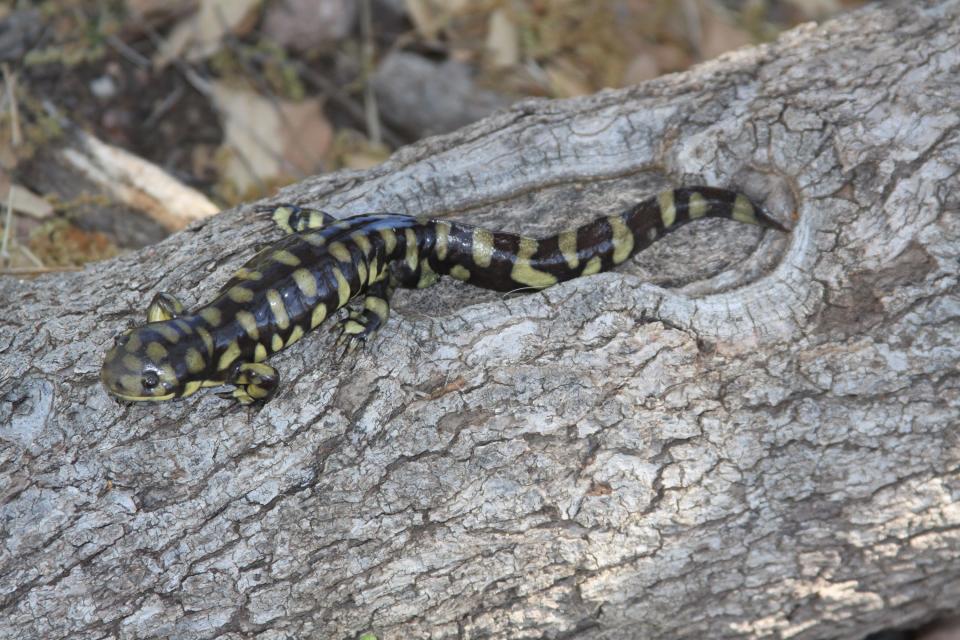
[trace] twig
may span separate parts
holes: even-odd
[[[16,86],[17,82],[16,73],[12,72],[5,62],[2,66],[4,80],[7,94],[9,97],[11,120],[11,143],[13,147],[18,147],[22,142],[22,133],[19,121],[19,116],[18,105],[16,97]]]
[[[361,0],[361,12],[362,56],[361,65],[364,87],[364,105],[368,134],[372,143],[378,145],[382,144],[382,137],[377,102],[373,85],[371,81],[375,48],[373,40],[372,15],[370,0]]]
[[[42,260],[38,257],[27,247],[22,244],[18,244],[17,249],[39,268],[45,268],[46,266]]]
[[[8,192],[8,197],[6,207],[6,212],[2,242],[0,242],[0,259],[5,264],[10,263],[10,255],[8,251],[8,244],[13,223],[12,212],[13,191],[12,184]]]
[[[114,35],[109,35],[106,39],[107,44],[114,48],[114,49],[130,62],[141,69],[150,69],[151,63],[148,59]]]
[[[84,267],[74,266],[55,266],[51,267],[26,267],[4,268],[0,268],[0,275],[37,275],[46,273],[67,272],[72,272],[81,271]]]
[[[176,105],[186,92],[184,86],[178,83],[171,92],[166,95],[158,104],[154,106],[148,117],[144,120],[143,124],[144,128],[150,128],[170,111]]]
[[[2,67],[6,94],[9,98],[11,121],[11,144],[14,149],[21,144],[21,137],[15,91],[16,83],[15,74],[11,73],[8,65],[4,63]],[[13,221],[12,210],[14,189],[11,183],[8,193],[6,213],[2,240],[0,240],[0,261],[8,265],[10,261],[10,255],[8,250],[9,242],[12,232]]]
[[[698,59],[702,59],[703,55],[701,44],[703,40],[703,31],[700,13],[697,3],[692,0],[684,0],[681,5],[685,20],[686,20],[688,33],[688,41],[695,54]]]

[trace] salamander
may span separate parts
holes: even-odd
[[[389,318],[391,295],[397,287],[425,288],[445,275],[479,287],[500,291],[539,290],[564,281],[605,271],[622,263],[669,232],[697,219],[719,217],[787,232],[744,195],[712,186],[671,189],[615,215],[602,216],[577,228],[539,239],[489,230],[457,222],[389,213],[357,215],[339,220],[321,211],[284,203],[271,211],[274,222],[287,234],[254,256],[234,274],[212,301],[189,313],[172,295],[158,292],[147,309],[147,323],[122,333],[105,357],[101,373],[102,384],[116,398],[129,401],[160,400],[189,396],[205,386],[233,385],[234,390],[226,395],[244,404],[267,400],[278,386],[279,374],[265,361],[270,355],[292,345],[357,297],[361,303],[338,319],[337,347],[347,354],[372,338]]]

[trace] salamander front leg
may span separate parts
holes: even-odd
[[[232,398],[245,405],[268,400],[275,391],[279,381],[279,374],[274,368],[264,363],[241,363],[225,382],[236,386],[235,391],[219,394],[225,398]]]
[[[389,301],[395,288],[386,277],[370,286],[363,300],[363,309],[359,311],[351,311],[347,317],[339,321],[337,326],[341,332],[335,343],[341,358],[350,353],[374,336],[385,323],[389,316]]]
[[[173,296],[165,292],[161,292],[156,294],[147,309],[147,322],[166,321],[177,317],[183,314],[184,308],[183,304]]]
[[[309,229],[314,230],[319,229],[336,221],[332,215],[319,210],[301,207],[291,204],[282,204],[274,209],[272,219],[285,233],[293,233]]]

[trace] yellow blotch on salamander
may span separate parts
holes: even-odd
[[[163,345],[158,342],[152,342],[147,345],[146,352],[151,361],[158,362],[165,359],[168,354],[167,350]]]
[[[485,268],[490,266],[494,249],[493,242],[494,240],[493,235],[490,231],[478,227],[474,229],[472,236],[472,257],[475,264],[481,268]]]
[[[303,329],[298,325],[294,325],[293,329],[288,337],[284,346],[290,346],[301,338],[304,334]]]
[[[255,341],[259,339],[259,331],[255,317],[251,312],[244,310],[236,312],[236,318],[241,327],[250,338]]]
[[[220,356],[217,367],[217,371],[222,371],[228,368],[241,354],[241,350],[237,342],[233,341],[228,346],[224,352]]]
[[[142,348],[142,343],[138,334],[134,333],[130,335],[128,340],[125,346],[125,350],[132,353],[138,352]]]
[[[240,303],[247,303],[253,300],[254,295],[252,290],[242,286],[238,285],[229,289],[227,293],[228,297],[235,302]]]
[[[662,192],[658,197],[658,201],[660,210],[662,225],[667,228],[674,224],[676,217],[675,197],[673,190]]]
[[[435,226],[435,252],[438,259],[442,261],[446,259],[448,251],[449,234],[451,230],[451,225],[446,222],[437,222]]]
[[[222,313],[215,307],[205,307],[198,313],[204,320],[213,327],[218,327],[222,320]]]
[[[247,269],[248,268],[240,268],[235,272],[234,277],[240,279],[256,281],[262,279],[262,274],[260,271]]]
[[[364,301],[364,308],[374,312],[380,319],[385,321],[389,314],[389,304],[384,300],[374,296],[368,296]]]
[[[614,249],[613,256],[613,260],[614,264],[620,264],[626,260],[630,255],[634,247],[634,238],[632,233],[620,216],[609,216],[608,221],[612,230],[612,241]]]
[[[333,273],[337,283],[339,303],[338,308],[344,306],[349,301],[351,294],[350,286],[348,282],[341,271],[340,269],[334,268]]]
[[[525,237],[520,237],[518,254],[510,275],[515,282],[537,289],[544,288],[557,283],[556,277],[550,274],[532,267],[531,258],[537,251],[539,245],[537,240]]]
[[[416,235],[413,230],[408,228],[409,229],[405,229],[405,240],[406,246],[405,257],[405,261],[410,270],[412,271],[416,270],[419,260],[417,241]]]
[[[321,324],[325,320],[327,313],[326,306],[320,302],[313,310],[311,315],[310,326],[311,329],[315,328]]]
[[[364,233],[356,232],[350,235],[350,237],[361,250],[363,254],[369,256],[372,250],[372,245]]]
[[[289,317],[286,308],[278,291],[274,289],[269,289],[266,293],[266,298],[277,327],[282,330],[288,329],[289,324]]]
[[[297,266],[300,264],[300,260],[292,253],[286,250],[276,250],[271,256],[274,261],[290,266]]]
[[[177,343],[180,337],[180,333],[171,326],[165,323],[158,323],[155,327],[156,331],[166,340],[171,343]]]
[[[454,265],[449,272],[450,276],[458,280],[464,281],[468,281],[470,277],[470,271],[464,267],[460,265]]]
[[[390,256],[396,247],[397,241],[397,237],[393,230],[389,229],[379,229],[378,232],[384,241],[386,254]]]
[[[274,210],[272,218],[277,225],[283,230],[288,233],[292,233],[295,231],[289,222],[290,218],[293,213],[293,209],[288,206],[279,206]]]
[[[308,270],[304,268],[299,268],[293,272],[292,276],[298,288],[308,300],[317,296],[317,286],[316,281],[312,273]]]
[[[185,361],[188,371],[193,374],[200,373],[206,366],[203,358],[197,350],[191,347],[186,350],[185,355]]]
[[[420,277],[417,283],[417,288],[426,288],[438,282],[439,276],[431,267],[427,259],[421,259],[420,264]]]
[[[561,232],[558,236],[558,247],[569,268],[574,269],[579,266],[579,259],[577,249],[577,234],[576,230],[568,230]]]
[[[586,276],[595,274],[600,272],[602,264],[600,258],[595,256],[588,260],[583,269],[580,276]]]
[[[344,263],[348,263],[352,262],[352,257],[351,253],[347,248],[347,247],[340,242],[334,242],[329,245],[328,250],[330,254],[340,262]]]
[[[358,275],[358,279],[361,284],[367,281],[368,276],[367,269],[367,264],[362,260],[354,264]]]
[[[204,328],[198,326],[196,331],[203,341],[206,352],[210,357],[213,353],[214,347],[212,337],[208,331]]]
[[[753,206],[745,196],[738,194],[735,199],[732,212],[732,219],[743,223],[754,224],[758,223],[756,218]]]
[[[709,205],[705,198],[698,192],[693,192],[689,198],[689,217],[693,220],[701,218],[707,214],[709,209]]]
[[[195,393],[203,386],[203,381],[196,380],[198,381],[189,381],[185,383],[183,392],[181,397],[186,397],[191,395]]]

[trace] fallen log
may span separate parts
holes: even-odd
[[[341,362],[331,358],[331,335],[319,332],[271,359],[283,377],[277,397],[263,407],[242,408],[208,393],[177,402],[122,407],[107,397],[96,375],[116,332],[138,322],[155,291],[173,291],[190,306],[207,300],[263,239],[279,233],[249,205],[198,222],[158,245],[86,269],[27,281],[0,278],[0,638],[352,638],[369,631],[382,638],[857,638],[890,626],[917,625],[957,609],[960,598],[960,441],[960,215],[960,2],[926,0],[875,6],[637,87],[566,101],[530,101],[451,134],[407,147],[373,170],[316,177],[286,189],[277,199],[319,206],[336,215],[385,210],[466,220],[494,228],[543,235],[615,211],[672,185],[705,183],[740,188],[793,228],[789,236],[711,220],[679,231],[616,272],[578,279],[535,294],[506,297],[455,283],[399,294],[395,313],[375,344]]]

